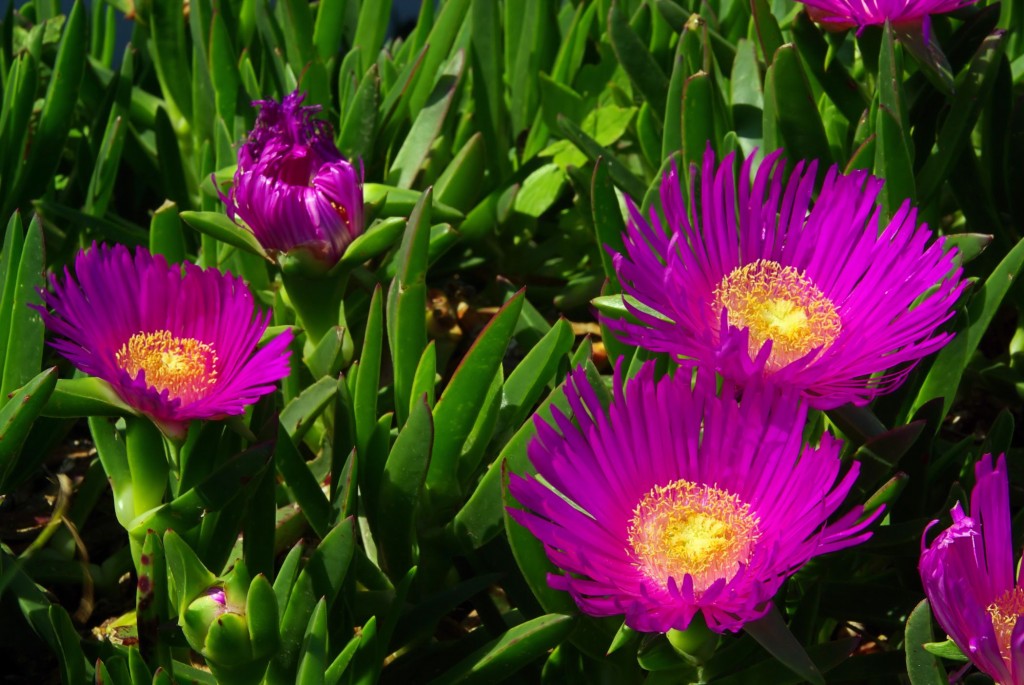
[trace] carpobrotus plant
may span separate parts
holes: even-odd
[[[686,629],[699,611],[714,632],[734,631],[765,615],[784,580],[812,557],[854,545],[870,537],[866,529],[881,511],[867,515],[858,506],[829,522],[853,486],[859,469],[856,463],[844,471],[838,456],[842,444],[825,433],[817,447],[802,442],[807,409],[795,392],[750,386],[738,401],[736,387],[728,382],[717,392],[714,374],[699,371],[693,388],[688,371],[657,380],[650,362],[628,383],[617,372],[613,404],[604,408],[581,369],[572,374],[565,390],[573,419],[555,410],[553,426],[537,420],[537,436],[529,447],[530,459],[542,479],[512,475],[510,491],[526,510],[510,509],[510,514],[543,542],[549,559],[564,572],[550,577],[551,586],[568,592],[584,612],[597,616],[624,615],[626,625],[638,631],[663,632]]]
[[[5,682],[125,685],[358,685],[419,683],[689,685],[764,683],[945,685],[965,663],[928,612],[917,564],[923,527],[969,489],[979,455],[1005,453],[1015,502],[1022,450],[1024,214],[1024,19],[1019,0],[986,0],[948,12],[947,0],[725,0],[421,0],[412,28],[402,0],[210,0],[104,1],[17,0],[0,19],[0,389],[0,666]]]
[[[799,390],[816,409],[831,409],[849,402],[861,404],[900,385],[918,360],[947,344],[952,335],[938,331],[965,286],[951,250],[917,219],[917,212],[906,202],[884,226],[877,198],[883,182],[862,171],[843,175],[833,166],[812,204],[817,164],[800,162],[785,182],[781,152],[769,154],[754,171],[755,157],[748,157],[740,171],[741,184],[735,187],[733,154],[717,164],[709,149],[690,195],[690,206],[685,205],[675,168],[666,174],[660,186],[661,214],[653,209],[646,219],[632,202],[624,252],[613,259],[634,321],[603,316],[602,320],[625,341],[658,352],[666,352],[682,364],[708,366],[741,384],[756,376]]]

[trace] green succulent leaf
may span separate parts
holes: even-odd
[[[947,674],[941,665],[938,657],[926,649],[926,644],[931,643],[933,638],[931,610],[927,600],[922,600],[915,608],[908,618],[905,637],[906,645],[906,663],[908,674],[913,685],[943,685],[948,682]]]
[[[269,256],[251,231],[236,224],[223,214],[218,212],[207,212],[183,211],[180,215],[181,219],[200,232],[215,239],[269,260]]]
[[[446,673],[443,677],[446,682],[462,684],[499,682],[513,675],[524,666],[551,649],[565,639],[574,626],[572,616],[560,614],[548,614],[531,620],[510,629],[500,637],[482,647]]]

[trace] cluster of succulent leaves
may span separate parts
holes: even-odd
[[[15,652],[39,641],[64,683],[215,683],[249,681],[292,684],[455,682],[883,682],[944,683],[958,656],[934,631],[916,572],[920,533],[970,487],[973,461],[983,452],[1008,452],[1012,480],[1023,483],[1015,427],[1024,393],[1022,295],[1015,282],[1024,260],[1024,10],[1014,0],[981,3],[932,21],[932,51],[905,48],[890,27],[826,34],[790,0],[448,0],[424,3],[408,36],[387,37],[391,1],[361,0],[115,0],[74,5],[65,16],[56,0],[36,0],[8,9],[0,24],[0,216],[8,217],[0,265],[0,513],[12,514],[41,491],[54,495],[44,524],[0,547],[0,628]],[[847,457],[863,462],[856,501],[888,504],[888,514],[868,544],[814,561],[788,582],[767,625],[722,638],[702,632],[636,635],[616,619],[592,619],[545,582],[551,567],[539,543],[506,516],[505,472],[525,472],[533,419],[565,404],[559,388],[568,369],[583,363],[596,389],[607,397],[607,364],[650,358],[599,332],[591,308],[622,309],[607,246],[621,245],[623,193],[648,208],[663,171],[676,164],[685,177],[708,145],[718,152],[785,149],[787,157],[870,170],[887,180],[882,202],[889,213],[908,197],[960,250],[974,284],[950,326],[958,336],[896,392],[866,409],[839,409],[817,420],[845,436]],[[256,119],[251,100],[282,97],[298,87],[332,124],[340,150],[365,165],[366,232],[344,254],[344,309],[315,338],[297,341],[290,377],[241,420],[195,424],[180,452],[173,495],[159,506],[138,512],[131,485],[146,460],[165,460],[160,436],[144,422],[122,421],[126,408],[45,348],[37,288],[92,241],[118,242],[242,274],[279,327],[295,323],[294,305],[282,293],[282,274],[248,233],[225,218],[215,185],[230,181],[238,145]],[[249,610],[239,626],[187,641],[194,603],[217,584]],[[90,534],[113,515],[128,532],[113,545]],[[93,448],[85,462],[62,460],[71,445]],[[119,55],[117,31],[131,33],[127,49]]]

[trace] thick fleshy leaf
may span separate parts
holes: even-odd
[[[42,412],[44,416],[63,418],[71,418],[105,416],[123,416],[136,415],[135,410],[124,402],[107,382],[95,377],[84,377],[71,379],[61,379],[57,381],[55,388]]]
[[[169,598],[179,616],[183,615],[187,606],[215,583],[217,579],[215,575],[209,571],[189,545],[174,530],[168,530],[163,537],[168,571],[173,580],[173,593]]]
[[[26,165],[17,178],[16,195],[32,189],[33,195],[50,184],[61,160],[66,141],[71,131],[69,124],[72,120],[87,61],[87,17],[82,2],[76,2],[68,16],[58,48],[53,70],[31,142]],[[17,206],[11,204],[3,209],[0,216],[5,216]]]
[[[765,0],[752,0],[751,5],[756,31],[764,60],[767,64],[771,65],[777,52],[784,42],[778,22],[772,13],[769,2]]]
[[[422,64],[415,77],[408,100],[409,115],[415,120],[423,109],[436,98],[439,91],[435,86],[435,81],[439,83],[444,80],[445,75],[452,73],[451,63],[446,69],[441,66],[453,56],[452,49],[457,35],[462,28],[469,8],[469,0],[448,0],[441,6],[439,14],[430,29],[426,42],[427,49]],[[439,73],[440,79],[436,80]]]
[[[386,462],[377,499],[377,536],[381,557],[382,567],[393,580],[400,579],[415,563],[413,552],[415,548],[415,515],[430,462],[432,445],[434,441],[433,420],[428,403],[422,397],[415,401],[408,420],[399,433]]]
[[[454,504],[461,489],[457,478],[459,457],[476,419],[476,412],[488,390],[488,384],[481,383],[481,379],[492,379],[500,365],[522,309],[524,296],[520,293],[507,302],[495,315],[478,337],[459,365],[434,409],[435,444],[427,479],[427,487],[438,508],[432,515],[446,515],[445,508]]]
[[[43,305],[39,292],[44,284],[45,254],[42,229],[38,221],[38,217],[34,217],[25,236],[24,246],[21,250],[16,272],[16,280],[11,281],[11,272],[8,272],[8,283],[14,287],[3,294],[6,300],[10,291],[9,326],[3,337],[7,341],[0,387],[0,405],[5,404],[9,395],[16,389],[23,386],[39,373],[43,349],[44,325],[40,313],[29,305]],[[8,308],[6,301],[3,310],[5,315]],[[13,261],[9,268],[14,269]]]
[[[665,120],[666,104],[669,81],[653,58],[645,45],[632,29],[620,2],[613,1],[608,15],[608,34],[611,44],[620,63],[637,89],[652,108],[661,122]]]
[[[365,73],[375,59],[383,43],[391,11],[392,0],[382,0],[378,2],[361,3],[360,10],[353,46],[360,49],[363,61],[360,72]]]
[[[694,164],[699,168],[705,151],[716,146],[714,105],[712,99],[712,89],[716,87],[707,73],[699,72],[686,80],[683,91],[682,119],[682,149],[683,157],[681,171],[688,180]]]
[[[464,69],[464,53],[460,50],[449,61],[437,83],[426,106],[418,113],[404,142],[396,154],[388,175],[388,182],[402,188],[411,188],[414,181],[447,117]]]
[[[907,621],[905,636],[906,662],[907,670],[912,685],[946,685],[948,678],[937,657],[925,649],[925,645],[933,640],[931,611],[927,600],[922,600],[910,615]]]
[[[832,156],[820,114],[817,107],[806,75],[795,47],[791,44],[785,44],[777,50],[770,69],[772,75],[771,83],[765,83],[765,98],[771,99],[784,145],[790,159],[818,159],[820,175],[824,176]]]
[[[57,369],[53,367],[42,372],[13,394],[10,400],[0,411],[0,492],[6,493],[10,484],[6,481],[15,470],[25,471],[28,466],[25,461],[38,464],[45,456],[44,454],[31,454],[21,455],[21,448],[35,420],[44,408],[57,383]]]
[[[565,639],[573,627],[572,617],[564,614],[547,614],[516,626],[472,654],[442,676],[444,682],[463,685],[474,683],[492,683],[499,682],[514,675],[519,669],[547,652]]]
[[[774,657],[804,679],[815,684],[824,685],[825,681],[817,665],[813,662],[797,639],[793,635],[777,608],[773,606],[763,618],[746,624],[743,630],[752,637]]]
[[[570,140],[592,161],[603,158],[609,166],[610,177],[619,188],[635,199],[642,198],[646,189],[645,184],[613,155],[610,150],[600,144],[577,125],[565,117],[560,115],[558,121],[563,133]]]
[[[237,225],[221,212],[205,212],[185,211],[180,214],[181,219],[200,232],[215,239],[269,260],[269,257],[252,232]]]
[[[377,417],[377,398],[380,384],[381,360],[383,348],[384,313],[382,292],[380,286],[376,286],[372,295],[363,343],[359,361],[353,396],[353,405],[356,434],[356,445],[358,454],[365,457],[367,448]]]
[[[318,535],[323,536],[327,534],[333,515],[331,505],[316,479],[312,474],[292,438],[283,427],[279,432],[275,450],[275,464],[278,472],[284,479],[285,485],[289,490],[313,529]]]
[[[340,151],[350,159],[360,159],[372,152],[378,124],[378,107],[380,100],[380,82],[377,65],[373,65],[361,80],[353,98],[353,102],[346,115],[339,132],[338,145]],[[321,15],[325,5],[321,4]],[[338,4],[337,0],[332,4]]]
[[[835,59],[831,47],[822,32],[806,12],[800,12],[794,20],[792,27],[795,42],[805,63],[811,72],[848,122],[856,123],[868,105],[863,88],[850,74],[842,60]]]
[[[269,444],[263,442],[230,459],[197,485],[164,505],[146,512],[135,512],[137,516],[126,525],[132,535],[140,539],[151,529],[160,532],[171,529],[184,532],[199,524],[208,511],[219,511],[229,502],[243,493],[245,486],[259,476],[270,463],[271,449]]]
[[[338,390],[338,379],[331,377],[324,377],[305,389],[282,410],[280,417],[280,423],[295,442],[301,441],[316,420],[334,398]]]
[[[410,404],[410,390],[419,359],[426,345],[426,293],[425,274],[427,266],[430,230],[432,190],[427,190],[420,198],[410,217],[397,258],[398,272],[389,289],[386,309],[388,341],[391,354],[394,377],[395,406],[399,424],[403,424]]]
[[[325,598],[328,608],[332,605],[343,582],[352,558],[354,543],[354,522],[347,518],[342,524],[335,527],[324,539],[308,561],[306,569],[299,573],[297,580],[287,590],[287,601],[283,601],[287,586],[283,582],[280,589],[275,585],[275,592],[278,596],[279,606],[284,607],[281,622],[281,639],[280,648],[272,659],[266,675],[267,685],[293,685],[301,653],[301,645],[315,607],[320,598]]]
[[[303,641],[296,679],[296,685],[323,685],[325,681],[325,673],[327,665],[327,627],[326,602],[322,597],[317,604],[310,619]]]

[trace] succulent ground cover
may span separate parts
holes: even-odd
[[[446,0],[424,3],[407,33],[389,32],[390,0],[115,0],[73,4],[39,0],[8,4],[0,23],[0,545],[0,674],[10,683],[214,684],[512,683],[1024,683],[1024,584],[1016,581],[1024,536],[1021,522],[1024,301],[1024,8],[1015,0]]]

